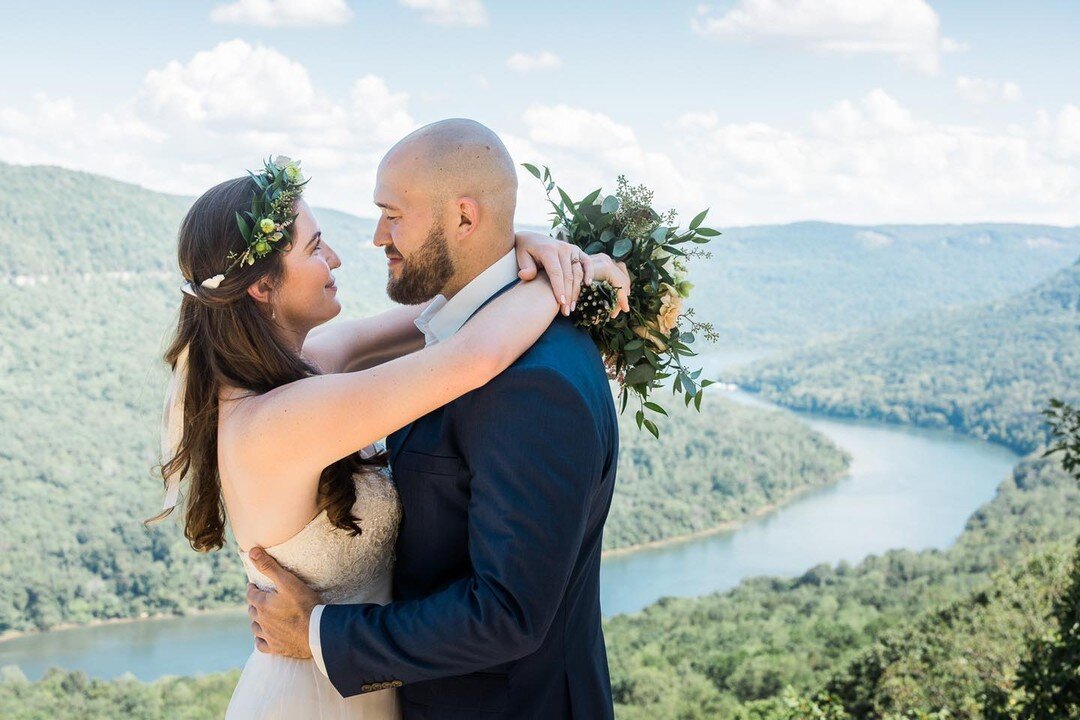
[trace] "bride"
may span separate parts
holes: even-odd
[[[280,157],[259,172],[219,184],[199,197],[179,227],[178,261],[185,283],[177,330],[164,358],[173,369],[165,416],[163,475],[168,489],[162,519],[176,503],[180,480],[187,482],[184,531],[194,549],[204,552],[222,548],[228,521],[250,581],[265,590],[274,587],[249,561],[244,548],[262,547],[317,592],[324,603],[388,603],[391,599],[392,560],[401,507],[377,442],[390,433],[493,379],[531,346],[561,309],[568,315],[583,281],[606,280],[623,289],[629,286],[625,271],[606,256],[585,256],[574,246],[531,232],[515,236],[522,279],[537,276],[536,263],[546,269],[548,282],[523,282],[499,296],[452,338],[426,348],[415,321],[427,304],[401,307],[373,316],[320,327],[341,312],[333,271],[342,265],[302,196],[305,183],[297,163]],[[253,651],[246,664],[227,711],[228,718],[360,718],[386,720],[401,716],[395,689],[342,698],[310,659],[300,661]],[[436,263],[445,238],[432,231],[424,248],[399,262]]]

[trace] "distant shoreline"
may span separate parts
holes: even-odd
[[[201,609],[195,609],[179,613],[165,613],[145,614],[133,617],[119,618],[95,619],[85,623],[62,623],[44,630],[29,630],[7,631],[0,634],[0,644],[23,637],[74,630],[91,628],[110,625],[127,624],[147,621],[173,619],[201,615],[239,613],[243,611],[245,605],[235,605]]]
[[[728,520],[705,529],[638,544],[605,550],[601,553],[603,559],[633,554],[639,551],[659,548],[719,534],[737,529],[752,520],[770,513],[789,503],[801,495],[807,492],[832,486],[849,473],[850,468],[845,468],[822,485],[805,485],[794,489],[775,502],[766,504],[755,509],[736,519]]]

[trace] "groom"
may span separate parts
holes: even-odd
[[[400,686],[406,720],[611,718],[613,713],[599,602],[601,539],[615,480],[618,440],[615,412],[605,370],[589,337],[560,315],[531,349],[489,384],[414,422],[389,438],[389,460],[405,512],[396,548],[395,602],[385,606],[366,604],[316,606],[315,594],[259,550],[249,556],[280,590],[275,593],[248,590],[261,651],[313,658],[343,697]],[[428,344],[447,340],[485,303],[515,283],[518,269],[513,249],[513,221],[517,184],[514,164],[499,138],[486,127],[469,120],[446,120],[416,130],[391,149],[379,167],[374,201],[383,211],[375,233],[375,244],[385,249],[389,263],[388,294],[397,302],[413,304],[435,299],[416,321]]]

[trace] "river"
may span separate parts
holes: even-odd
[[[729,589],[746,577],[761,575],[794,576],[820,563],[852,562],[895,548],[945,548],[955,540],[972,512],[992,497],[998,484],[1007,476],[1018,457],[1007,449],[947,432],[860,421],[837,420],[806,413],[794,414],[853,455],[850,473],[834,485],[798,496],[792,502],[729,531],[608,558],[602,564],[602,605],[605,615],[635,612],[665,596],[696,596]],[[168,675],[193,675],[240,667],[252,648],[245,613],[238,611],[105,625],[21,637],[0,643],[0,666],[17,664],[29,679],[39,679],[48,667],[82,670],[92,677],[113,678],[129,673],[145,681]],[[706,363],[707,374],[733,362],[751,360],[756,354],[710,357]],[[791,413],[738,390],[724,394],[737,401]]]

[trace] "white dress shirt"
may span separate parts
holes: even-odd
[[[500,290],[517,279],[518,267],[515,250],[510,251],[486,269],[449,299],[442,295],[437,295],[413,322],[425,337],[425,346],[433,345],[450,338],[471,318],[484,303]],[[312,611],[309,623],[309,645],[315,663],[323,674],[327,674],[321,650],[320,628],[321,618],[325,605],[316,605]]]

